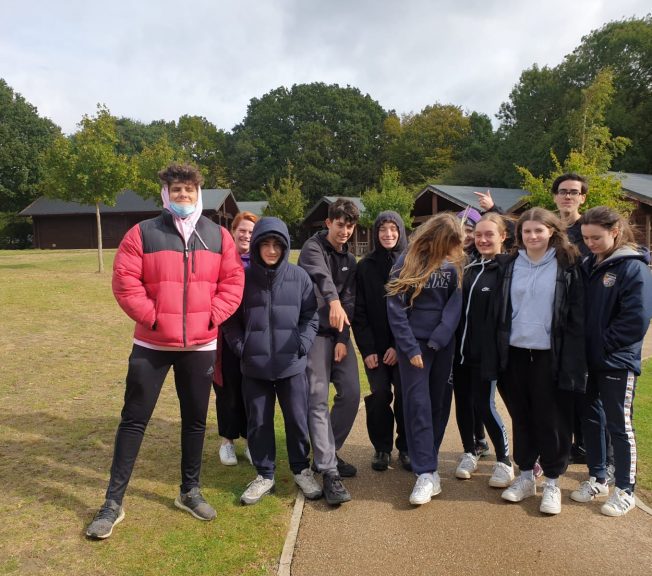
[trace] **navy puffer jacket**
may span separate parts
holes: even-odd
[[[586,330],[588,363],[590,370],[630,370],[638,375],[641,371],[641,358],[642,344],[652,316],[652,278],[647,265],[649,257],[646,251],[637,251],[627,246],[617,250],[602,262],[596,265],[594,256],[587,257],[582,264],[582,269],[587,278]]]
[[[254,227],[251,242],[251,265],[245,272],[245,285],[242,303],[238,312],[224,327],[225,336],[233,352],[241,358],[241,370],[244,376],[271,381],[291,377],[306,370],[306,356],[314,340],[318,325],[317,304],[312,282],[306,271],[288,262],[290,242],[287,226],[279,218],[265,217],[258,221]],[[280,262],[274,267],[266,266],[260,256],[260,243],[271,236],[280,241],[284,248]]]

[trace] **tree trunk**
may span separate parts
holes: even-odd
[[[96,211],[97,233],[98,259],[98,273],[103,273],[104,271],[103,257],[102,244],[102,233],[100,211],[99,206],[99,202],[96,202]]]

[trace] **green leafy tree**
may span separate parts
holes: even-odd
[[[450,169],[461,155],[462,145],[469,136],[471,127],[469,118],[465,116],[461,108],[453,105],[436,104],[427,107],[418,114],[410,114],[402,117],[399,132],[391,138],[386,155],[388,165],[395,166],[399,170],[403,180],[408,185],[418,185],[438,180],[446,171]],[[386,127],[396,131],[396,124]]]
[[[233,189],[238,198],[250,198],[261,190],[270,179],[278,179],[283,176],[288,160],[292,163],[297,176],[303,183],[303,194],[311,203],[323,195],[355,195],[376,181],[380,173],[385,118],[387,114],[378,103],[355,88],[313,83],[278,88],[261,97],[251,99],[245,120],[233,129],[233,133],[228,139],[227,165]]]
[[[0,212],[17,212],[24,208],[37,197],[37,184],[40,180],[41,170],[39,159],[41,153],[48,148],[54,139],[61,134],[60,128],[48,119],[40,117],[36,108],[24,99],[20,94],[13,91],[4,80],[0,78]]]
[[[79,125],[79,131],[69,138],[61,136],[55,139],[51,146],[43,155],[43,175],[40,186],[42,193],[50,197],[87,204],[94,204],[96,209],[98,256],[98,271],[103,273],[102,233],[100,211],[100,203],[110,206],[115,205],[117,195],[134,182],[133,168],[127,157],[116,152],[119,140],[117,135],[116,120],[105,106],[98,104],[96,116],[91,117],[85,114]]]
[[[613,73],[614,96],[605,111],[605,123],[613,133],[629,138],[633,144],[613,160],[613,170],[644,173],[652,173],[652,131],[649,126],[652,115],[652,14],[641,18],[632,18],[608,23],[583,38],[579,46],[558,66],[562,82],[571,87],[577,86],[582,87],[592,84],[605,68],[609,68]]]
[[[285,222],[293,238],[297,238],[298,228],[303,219],[306,205],[306,200],[302,193],[302,182],[296,177],[292,163],[288,161],[286,167],[286,174],[277,181],[271,180],[267,185],[266,194],[268,205],[263,213],[267,216],[274,216],[279,218]]]
[[[414,203],[414,195],[401,181],[400,174],[397,169],[387,166],[382,171],[378,187],[367,190],[361,198],[366,210],[361,214],[360,221],[361,226],[371,228],[376,218],[382,211],[391,210],[396,211],[404,221],[406,229],[411,231],[412,225],[411,213]]]
[[[136,192],[141,196],[145,198],[153,198],[158,201],[160,200],[160,192],[161,188],[158,177],[158,173],[173,162],[177,162],[182,163],[189,160],[183,151],[171,146],[166,135],[161,138],[150,146],[146,146],[141,152],[131,158],[133,178],[133,186]]]
[[[607,69],[600,73],[592,84],[583,90],[580,106],[570,114],[568,123],[571,129],[570,140],[575,147],[562,164],[553,152],[550,157],[555,167],[547,177],[534,177],[526,167],[517,167],[523,179],[523,188],[531,191],[530,204],[554,209],[554,202],[550,193],[554,179],[565,172],[575,172],[586,177],[589,182],[589,193],[583,209],[601,205],[608,205],[623,213],[627,213],[631,210],[622,193],[620,182],[617,178],[607,174],[613,158],[623,153],[629,143],[628,139],[621,137],[614,137],[608,127],[604,125],[605,113],[613,95],[613,74]]]
[[[226,134],[202,116],[195,116],[185,115],[180,117],[174,132],[173,143],[180,151],[182,156],[200,169],[205,178],[206,187],[228,188],[230,184],[226,173],[226,162],[224,154],[226,147]]]
[[[460,144],[459,160],[441,176],[440,181],[448,184],[484,187],[495,186],[501,184],[496,166],[497,162],[496,154],[498,139],[488,115],[473,112],[468,116],[470,127],[467,137]]]

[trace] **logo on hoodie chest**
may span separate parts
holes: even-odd
[[[611,272],[606,272],[603,277],[602,280],[603,286],[606,288],[610,288],[614,286],[616,282],[617,276],[615,273]]]
[[[432,273],[428,281],[424,286],[424,289],[444,288],[448,288],[450,283],[451,275],[450,271],[439,271]]]

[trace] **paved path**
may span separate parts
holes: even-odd
[[[502,575],[605,576],[615,574],[632,576],[652,573],[652,517],[637,508],[623,518],[608,518],[600,514],[598,503],[578,504],[569,500],[569,494],[586,475],[585,465],[572,465],[561,482],[563,509],[559,516],[544,516],[539,512],[540,494],[519,504],[505,503],[500,497],[501,491],[487,486],[494,460],[490,457],[480,461],[478,472],[468,481],[457,480],[453,474],[462,448],[453,416],[450,421],[440,455],[442,493],[429,504],[419,507],[409,506],[408,499],[415,476],[397,467],[382,473],[374,472],[370,466],[372,451],[366,432],[363,406],[341,455],[359,467],[358,477],[344,481],[354,500],[338,508],[328,507],[323,500],[305,503],[290,573],[294,576],[400,575]]]

